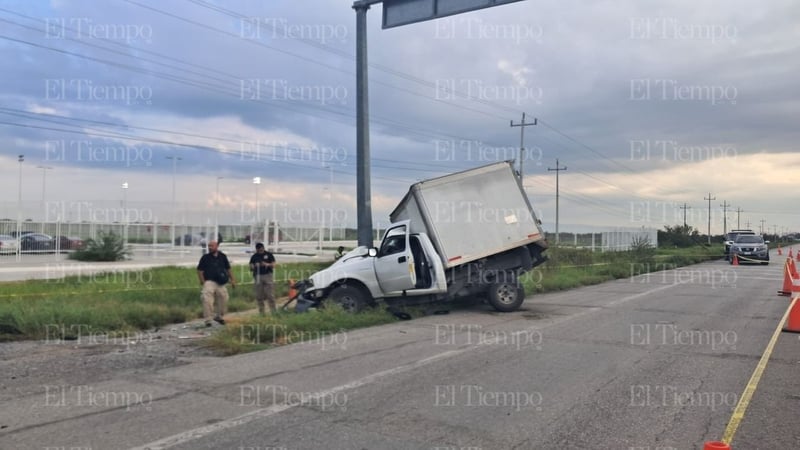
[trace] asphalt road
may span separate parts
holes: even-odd
[[[151,372],[128,373],[96,385],[50,385],[6,402],[0,410],[0,449],[47,448],[302,449],[700,449],[704,441],[719,440],[790,300],[775,295],[782,281],[782,261],[775,257],[771,266],[733,266],[717,261],[564,292],[531,296],[519,312],[502,315],[480,307],[331,336],[306,343]],[[797,335],[783,333],[778,342],[732,442],[733,449],[800,448],[800,342]]]

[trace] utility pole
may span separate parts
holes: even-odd
[[[763,236],[764,230],[764,225],[766,221],[765,219],[762,219],[758,222],[760,222],[760,234],[762,234]]]
[[[556,238],[556,244],[560,243],[559,242],[559,172],[568,170],[566,166],[560,167],[558,158],[556,161],[556,168],[548,168],[547,171],[556,171],[556,220],[555,224]]]
[[[723,204],[719,205],[723,207],[723,225],[724,229],[723,234],[726,235],[727,233],[727,208],[731,206],[732,205],[726,202],[728,201],[723,201]]]
[[[711,233],[710,229],[711,225],[711,202],[712,200],[716,200],[716,196],[712,198],[711,193],[709,193],[707,198],[703,197],[705,198],[703,199],[708,201],[708,243],[710,246],[711,242]]]
[[[746,228],[749,229],[750,229],[751,223],[748,219],[746,223]]]
[[[689,208],[685,202],[682,207],[681,205],[679,208],[683,210],[683,225],[685,230],[688,230],[687,223],[686,214],[687,216],[687,210],[692,208],[690,206]]]
[[[740,229],[740,216],[741,212],[743,212],[740,207],[737,207],[736,211],[737,213],[737,229]],[[748,226],[749,228],[749,223]]]
[[[518,167],[519,173],[520,184],[522,184],[523,178],[523,171],[524,149],[524,130],[526,126],[530,126],[537,125],[539,119],[534,118],[533,122],[525,122],[526,115],[523,111],[521,122],[516,124],[512,120],[510,123],[510,127],[520,127],[520,140],[519,163]]]

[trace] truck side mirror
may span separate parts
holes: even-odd
[[[368,249],[368,255],[371,257],[376,257],[378,252],[377,249],[378,248],[373,247]]]

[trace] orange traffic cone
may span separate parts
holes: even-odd
[[[738,255],[734,254],[733,260],[732,263],[733,266],[738,266],[739,264]]]
[[[778,291],[778,294],[782,296],[790,296],[794,292],[800,292],[800,287],[795,284],[791,272],[788,261],[787,262],[784,267],[784,279],[783,286],[782,290]]]
[[[795,297],[792,302],[790,308],[789,316],[785,325],[782,331],[787,332],[796,333],[800,333],[800,304],[798,304],[798,297]]]
[[[789,258],[793,258],[793,249],[791,246],[788,253],[788,256]]]
[[[793,279],[800,279],[800,275],[798,273],[794,260],[787,258],[786,264],[789,266],[790,272],[791,275]]]
[[[731,447],[727,444],[723,442],[716,441],[712,441],[710,442],[706,442],[704,445],[703,450],[731,450]]]
[[[800,251],[798,251],[796,255],[797,262],[798,261],[800,261]]]
[[[782,251],[781,247],[779,246],[777,249],[777,255],[781,256],[783,254]]]
[[[292,299],[297,296],[297,290],[295,286],[296,281],[293,279],[289,279],[288,281],[289,285],[288,296],[291,300]]]

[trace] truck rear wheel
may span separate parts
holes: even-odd
[[[520,307],[524,300],[524,288],[515,281],[501,281],[492,284],[489,288],[488,293],[488,300],[492,307],[501,312],[511,312],[516,310]]]
[[[346,284],[342,284],[331,291],[328,300],[340,305],[345,311],[352,313],[357,313],[363,310],[369,305],[370,301],[369,295],[365,293],[363,289]]]

